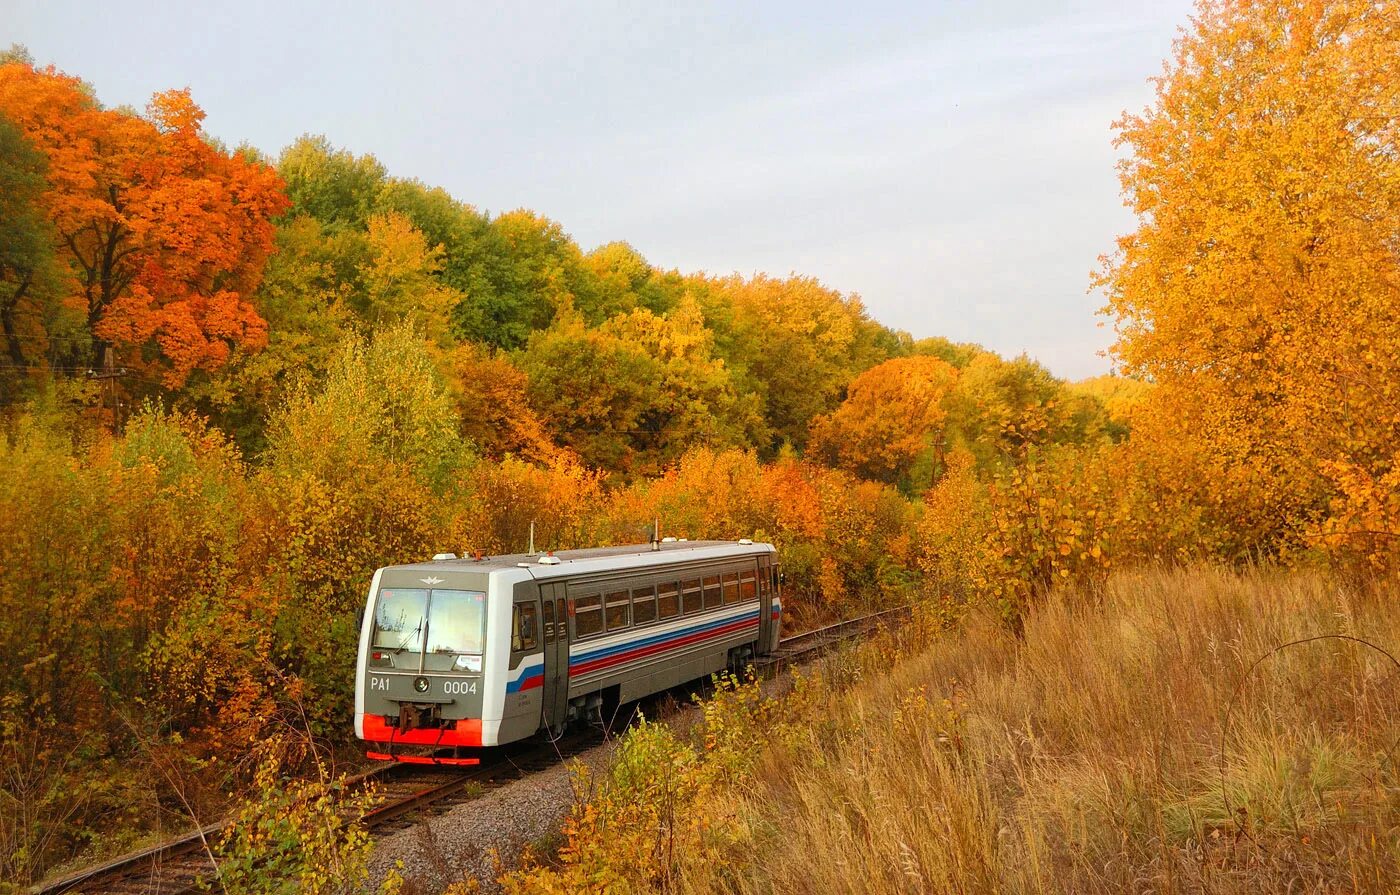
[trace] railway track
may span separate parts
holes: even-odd
[[[596,746],[604,740],[604,733],[590,727],[553,743],[529,741],[493,749],[478,766],[436,768],[430,765],[387,765],[348,779],[349,786],[375,785],[383,801],[362,819],[369,829],[383,834],[412,826],[432,816]],[[215,873],[210,853],[224,826],[221,822],[113,860],[33,887],[30,895],[178,895],[198,891],[200,881]],[[898,607],[784,638],[774,653],[754,663],[761,673],[774,673],[799,661],[809,659],[836,645],[905,620],[910,608]]]
[[[771,672],[779,670],[798,661],[806,660],[834,646],[857,637],[866,636],[875,631],[893,626],[908,619],[912,609],[906,605],[847,620],[782,639],[774,652],[757,660],[754,665],[762,671]]]

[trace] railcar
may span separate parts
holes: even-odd
[[[690,541],[667,539],[640,545],[475,558],[443,555],[432,561],[380,568],[373,577],[360,630],[355,697],[354,729],[371,758],[424,763],[475,764],[474,750],[538,735],[557,735],[574,722],[603,719],[617,706],[766,654],[776,648],[781,620],[780,572],[773,545],[748,541]]]

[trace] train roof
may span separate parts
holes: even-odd
[[[411,570],[448,569],[464,571],[487,572],[504,569],[529,568],[536,578],[567,576],[572,570],[581,573],[600,571],[611,566],[624,568],[663,564],[668,561],[676,562],[692,559],[718,559],[730,556],[754,555],[775,551],[771,544],[745,540],[736,541],[714,540],[684,540],[544,552],[532,554],[524,553],[433,560],[400,565],[391,568]],[[552,563],[545,557],[550,557],[558,561]]]

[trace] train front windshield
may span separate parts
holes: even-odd
[[[376,603],[372,649],[422,654],[426,641],[426,652],[431,655],[481,655],[484,647],[486,620],[486,595],[480,592],[455,590],[400,588],[385,588],[380,590]]]

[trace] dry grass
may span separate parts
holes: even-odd
[[[1400,590],[1392,585],[1346,586],[1315,573],[1199,570],[1120,573],[1100,595],[1060,594],[1029,618],[1022,640],[977,619],[885,674],[868,657],[834,664],[827,678],[862,678],[857,686],[810,689],[812,724],[784,731],[752,774],[732,789],[743,834],[724,860],[686,863],[678,890],[756,893],[873,892],[1397,892],[1400,885],[1400,672],[1380,652],[1350,641],[1326,640],[1283,649],[1245,676],[1253,661],[1287,641],[1331,632],[1363,638],[1400,655]],[[1222,728],[1239,687],[1224,746],[1222,787]]]

